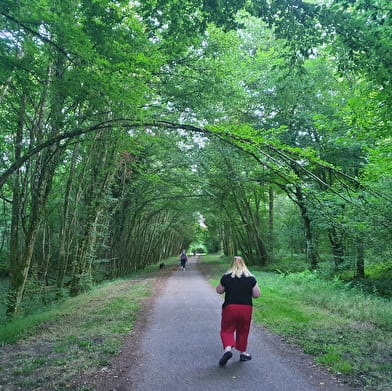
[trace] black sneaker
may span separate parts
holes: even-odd
[[[240,354],[240,361],[248,361],[252,359],[252,356],[248,354]]]
[[[222,357],[219,362],[219,366],[221,367],[225,366],[229,359],[231,359],[233,355],[231,351],[227,351],[227,353],[226,351]]]

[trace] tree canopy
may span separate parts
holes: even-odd
[[[391,188],[392,56],[391,6],[387,0],[278,1],[182,1],[68,0],[10,1],[0,3],[0,103],[2,160],[0,164],[1,240],[1,266],[11,279],[7,303],[9,315],[28,308],[29,292],[46,292],[49,286],[57,297],[67,292],[76,295],[98,281],[123,275],[198,245],[227,255],[242,254],[253,264],[265,265],[288,254],[301,254],[312,270],[327,262],[336,270],[346,268],[358,277],[365,277],[365,262],[383,264],[390,253]]]

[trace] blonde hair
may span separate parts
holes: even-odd
[[[235,256],[232,261],[231,267],[230,268],[227,272],[226,274],[231,274],[232,278],[236,277],[240,278],[243,274],[246,277],[252,276],[252,275],[248,269],[242,257],[238,256]]]

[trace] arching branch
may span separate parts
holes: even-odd
[[[25,30],[37,37],[42,41],[47,43],[52,46],[56,48],[56,50],[63,54],[70,62],[75,64],[75,62],[63,48],[58,45],[58,44],[46,37],[29,27],[27,25],[13,17],[5,13],[1,13],[4,17],[12,21],[20,26]]]
[[[259,154],[263,156],[268,160],[275,164],[281,164],[281,161],[285,162],[292,169],[294,165],[297,169],[302,171],[311,178],[339,196],[339,193],[333,190],[328,184],[297,161],[294,157],[290,156],[293,152],[279,148],[263,140],[258,146],[254,139],[236,135],[232,133],[222,132],[188,124],[184,124],[167,121],[154,121],[150,122],[136,121],[125,118],[119,118],[117,119],[107,120],[84,129],[78,129],[69,132],[61,133],[31,148],[19,159],[0,175],[0,190],[11,175],[21,167],[32,157],[43,150],[64,140],[70,140],[82,135],[115,127],[130,129],[131,128],[146,128],[150,127],[182,130],[186,130],[195,133],[200,133],[209,136],[217,137],[238,147],[255,158],[261,163],[272,169],[284,180],[289,181],[289,178],[267,163],[260,160]],[[330,170],[359,186],[358,181],[337,169],[317,160],[312,160],[313,163]],[[266,151],[267,149],[280,157],[279,160]],[[304,158],[304,156],[296,156],[299,157]]]

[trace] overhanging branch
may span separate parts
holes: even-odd
[[[214,131],[209,129],[188,124],[183,124],[166,121],[153,121],[149,122],[137,121],[125,118],[118,118],[101,122],[84,129],[78,129],[69,132],[61,133],[29,149],[21,158],[16,161],[0,175],[0,190],[11,175],[25,164],[29,159],[43,150],[64,140],[70,140],[89,133],[110,129],[114,127],[125,128],[162,128],[182,130],[186,130],[195,133],[201,133],[207,136],[213,136],[221,139],[234,145],[255,158],[261,163],[270,168],[284,180],[291,181],[288,177],[277,170],[266,162],[260,160],[259,154],[263,156],[272,163],[279,164],[283,161],[292,169],[293,165],[303,172],[315,181],[321,184],[327,189],[342,197],[339,193],[334,190],[320,178],[298,162],[295,158],[289,155],[292,151],[285,151],[263,140],[259,145],[255,144],[254,140],[250,138],[241,137],[231,133]],[[312,160],[313,163],[330,170],[350,181],[357,186],[361,186],[358,181],[337,169],[317,160]],[[280,157],[280,160],[264,150],[269,150]],[[245,148],[245,146],[251,146],[252,148]]]

